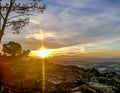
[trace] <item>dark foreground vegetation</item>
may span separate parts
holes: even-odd
[[[113,71],[109,72],[100,72],[95,68],[88,69],[76,67],[77,66],[67,66],[55,64],[51,63],[49,59],[47,59],[43,62],[45,62],[45,92],[43,93],[120,93],[120,75],[117,73]],[[0,93],[42,93],[42,59],[33,58],[25,56],[14,56],[16,57],[1,56],[0,59]]]

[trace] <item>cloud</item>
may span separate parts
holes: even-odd
[[[31,34],[30,34],[25,37],[27,39],[33,38],[39,40],[49,38],[55,38],[57,36],[53,33],[48,33],[50,32],[46,33],[45,33],[41,30],[35,33]]]
[[[41,14],[37,16],[31,18],[30,25],[24,28],[19,36],[15,36],[16,40],[20,42],[24,47],[25,48],[33,49],[37,49],[40,48],[41,44],[41,30],[43,31],[44,35],[43,34],[44,39],[44,43],[46,47],[51,48],[63,48],[68,47],[71,49],[72,46],[75,46],[79,48],[74,48],[74,50],[91,51],[97,51],[101,49],[106,49],[107,46],[111,45],[111,48],[116,41],[113,40],[120,40],[120,25],[120,20],[119,16],[120,16],[119,10],[119,6],[118,4],[119,0],[114,0],[116,1],[111,0],[108,2],[110,0],[54,0],[56,1],[50,0],[44,0],[44,1],[47,5],[47,9],[44,14]],[[14,36],[13,39],[8,39],[13,37],[6,37],[6,40],[14,40]],[[104,42],[109,42],[109,44],[104,44]],[[88,46],[88,44],[91,45],[95,45],[93,46]],[[120,46],[117,42],[116,45]]]

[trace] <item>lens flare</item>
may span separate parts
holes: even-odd
[[[47,57],[51,56],[53,51],[51,49],[41,48],[42,49],[38,50],[31,51],[30,56],[35,56],[44,58]]]
[[[50,55],[52,51],[48,49],[43,48],[37,51],[37,55],[41,57],[46,57]]]

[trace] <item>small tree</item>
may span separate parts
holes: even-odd
[[[44,4],[43,6],[39,5],[39,1],[42,1],[40,0],[23,0],[25,1],[19,0],[0,0],[0,44],[2,39],[2,38],[4,34],[5,28],[9,26],[12,26],[13,30],[14,28],[15,33],[19,34],[19,30],[25,26],[25,25],[29,23],[29,15],[35,15],[37,13],[43,13],[44,9],[45,11],[46,6]]]
[[[29,56],[30,52],[30,50],[24,50],[22,54],[24,56]]]
[[[3,44],[3,49],[2,50],[3,52],[12,56],[20,55],[22,52],[22,48],[20,44],[16,42],[10,41],[12,42],[6,43],[8,44]]]

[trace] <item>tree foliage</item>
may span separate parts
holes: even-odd
[[[29,55],[31,51],[29,50],[23,50],[23,51],[22,55],[25,56],[29,56]]]
[[[19,0],[0,0],[0,43],[2,38],[4,34],[4,32],[6,27],[10,26],[14,29],[14,33],[20,34],[19,33],[20,29],[27,25],[29,22],[29,16],[31,15],[35,15],[37,13],[43,13],[46,8],[46,6],[44,5],[40,5],[39,1],[42,1],[40,0],[23,0],[25,1]]]
[[[9,42],[5,44],[3,44],[3,49],[2,50],[3,52],[12,56],[20,55],[22,52],[22,48],[20,44],[16,42],[10,41],[12,42]]]

